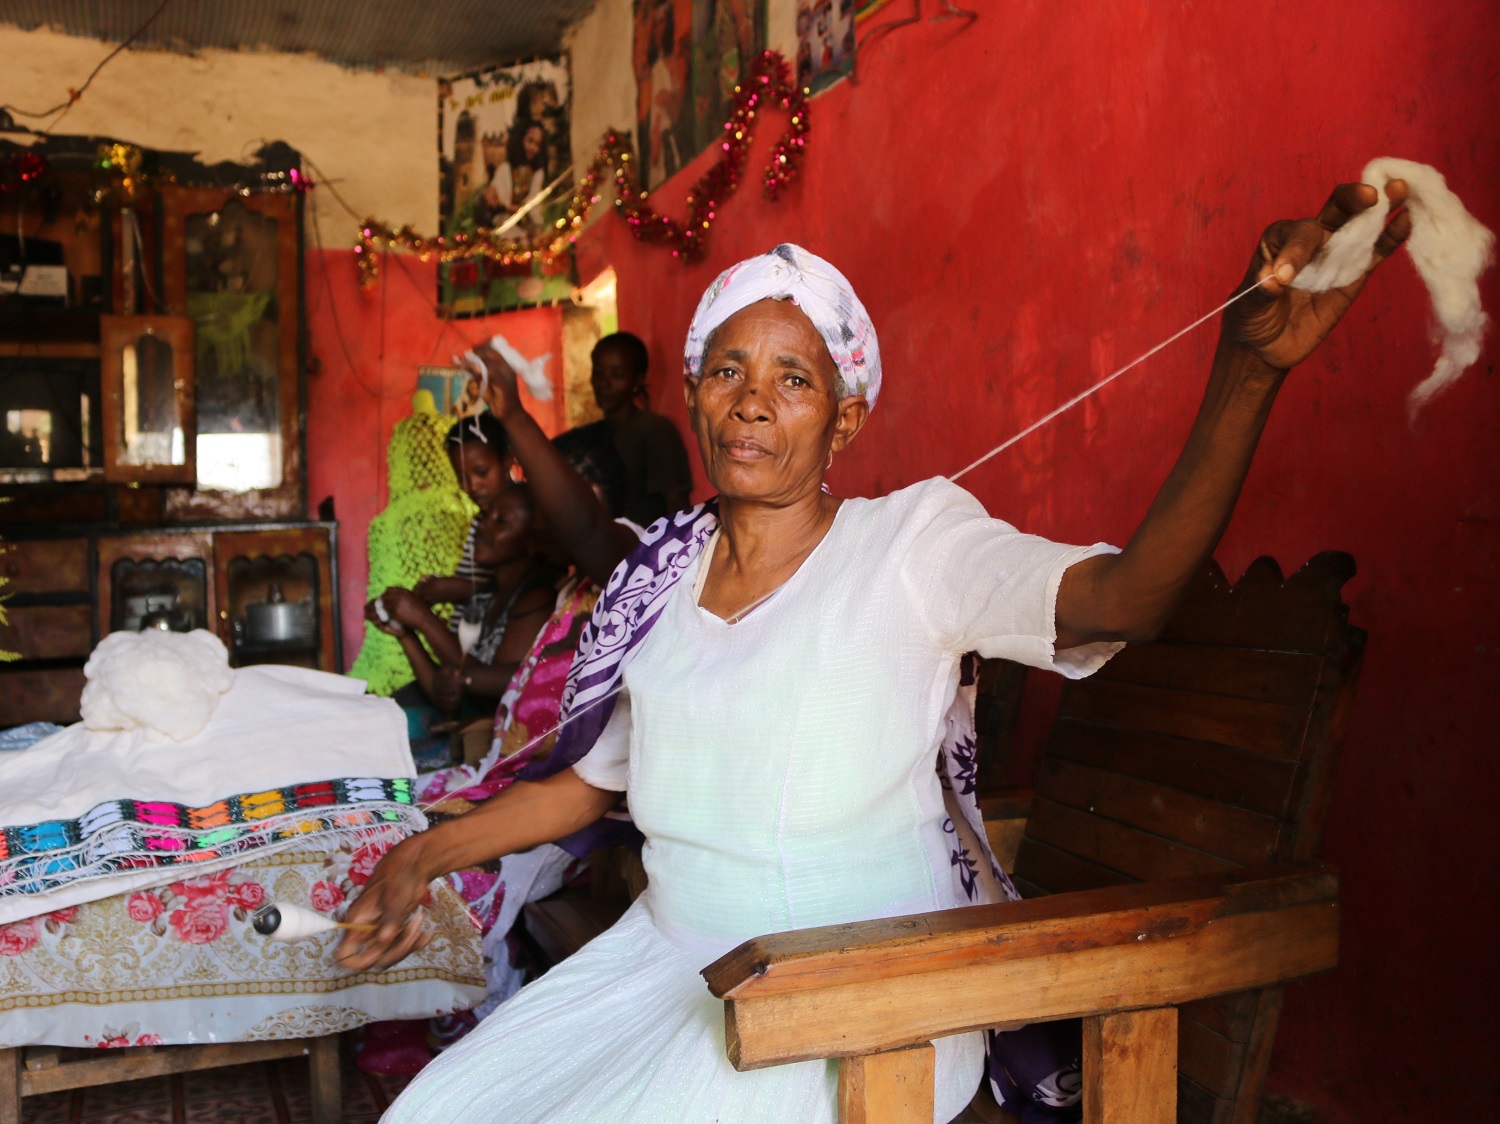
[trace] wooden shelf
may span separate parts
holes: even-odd
[[[0,302],[0,349],[10,354],[14,345],[48,344],[82,345],[93,349],[92,354],[98,354],[100,312],[96,309],[24,305],[14,301]]]

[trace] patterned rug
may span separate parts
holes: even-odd
[[[22,1104],[22,1124],[305,1124],[311,1119],[307,1059],[291,1058],[25,1098]],[[369,1076],[353,1066],[349,1035],[344,1038],[342,1085],[345,1124],[374,1124],[410,1078]]]

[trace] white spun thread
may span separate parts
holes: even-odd
[[[1268,277],[1249,286],[1163,341],[1042,417],[946,479],[956,481],[1088,398],[1129,371],[1271,280],[1274,275]]]

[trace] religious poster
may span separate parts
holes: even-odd
[[[634,0],[635,32],[633,59],[638,88],[636,147],[647,186],[653,188],[677,172],[705,148],[717,141],[729,112],[735,88],[748,73],[765,40],[765,0]]]
[[[693,0],[635,0],[635,30],[633,59],[638,88],[636,148],[647,187],[654,188],[675,173],[696,153],[690,95]]]
[[[798,0],[796,24],[797,34],[796,72],[799,85],[816,93],[853,72],[855,53],[856,0]]]
[[[556,181],[571,164],[569,112],[571,85],[566,59],[541,59],[440,80],[440,224],[443,235],[509,226],[508,232],[519,239],[534,236],[552,223],[565,207],[572,178],[554,187],[543,203],[526,209],[527,203]],[[445,310],[461,317],[568,298],[574,285],[570,265],[564,261],[545,271],[539,266],[506,267],[481,257],[439,265],[439,302]]]
[[[765,46],[764,0],[693,0],[693,106],[695,153],[719,141],[726,121],[731,111],[735,88],[748,75],[757,55]]]

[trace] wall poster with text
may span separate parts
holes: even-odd
[[[499,227],[515,217],[525,203],[555,181],[571,165],[570,114],[571,83],[566,57],[492,68],[439,81],[440,226],[444,235]],[[545,270],[539,266],[504,266],[482,257],[439,265],[439,303],[453,315],[474,315],[568,298],[574,285],[571,262],[564,260]],[[569,176],[540,204],[516,219],[509,233],[518,238],[532,237],[554,221],[564,208],[572,184]]]
[[[635,31],[633,60],[638,87],[636,146],[647,187],[653,188],[677,172],[705,148],[717,142],[730,111],[735,88],[747,74],[765,43],[765,0],[634,0]]]

